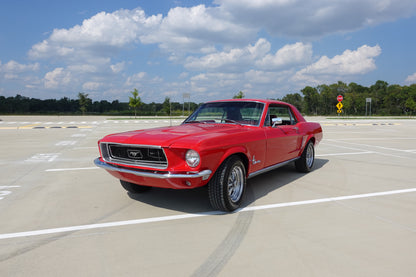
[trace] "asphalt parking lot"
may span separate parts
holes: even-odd
[[[0,276],[7,276],[416,276],[416,236],[416,119],[375,119],[343,120],[320,118],[308,118],[323,124],[324,138],[316,150],[315,170],[308,174],[297,173],[292,164],[248,180],[247,194],[242,210],[232,214],[224,214],[212,211],[204,189],[178,191],[157,189],[141,195],[127,194],[117,180],[101,169],[95,167],[93,161],[98,155],[97,140],[109,133],[181,123],[176,119],[109,120],[105,117],[28,117],[0,116]]]

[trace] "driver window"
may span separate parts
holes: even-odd
[[[289,107],[285,106],[270,106],[268,110],[267,116],[265,122],[265,126],[272,126],[272,119],[275,118],[281,118],[282,120],[282,125],[293,125],[297,123],[296,119],[293,115]]]

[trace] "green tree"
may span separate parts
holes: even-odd
[[[406,100],[405,105],[405,106],[408,110],[411,116],[416,110],[416,103],[412,97],[410,97]]]
[[[87,110],[89,105],[91,105],[92,101],[89,97],[88,99],[88,94],[79,92],[78,97],[80,109],[83,115],[85,115],[85,113]]]
[[[316,88],[315,88],[308,86],[301,90],[304,96],[304,112],[307,114],[313,114],[317,115],[319,111],[319,108],[320,96]]]
[[[170,97],[165,97],[165,99],[163,105],[163,110],[169,117],[171,114],[171,106]]]
[[[129,106],[133,108],[134,108],[135,119],[137,116],[137,107],[138,109],[141,105],[142,104],[141,99],[138,95],[139,94],[137,89],[135,88],[131,93],[133,97],[129,97]]]
[[[303,106],[302,108],[303,99],[302,97],[299,93],[295,93],[293,94],[289,94],[285,95],[282,99],[282,101],[289,103],[293,105],[301,112],[303,112],[302,110]]]
[[[233,99],[241,99],[245,98],[245,94],[241,91],[240,90],[238,94],[237,92],[237,94],[233,96]]]
[[[382,102],[387,95],[388,83],[384,81],[378,80],[375,84],[370,87],[370,92],[372,100],[373,105],[372,106],[374,113],[378,113],[379,109],[386,105]]]

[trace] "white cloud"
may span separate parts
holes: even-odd
[[[87,82],[82,85],[83,90],[90,91],[92,91],[97,90],[105,85],[105,84],[98,82]]]
[[[175,53],[187,51],[192,52],[201,52],[206,53],[213,50],[216,44],[225,44],[234,45],[248,42],[255,37],[257,30],[246,26],[238,22],[236,23],[230,20],[228,12],[223,12],[219,7],[205,7],[205,5],[200,5],[188,8],[177,7],[170,10],[167,15],[162,21],[158,29],[140,37],[143,43],[157,43],[162,48]]]
[[[416,83],[416,72],[413,74],[408,76],[405,81],[407,84],[412,84]]]
[[[20,73],[30,71],[38,71],[39,69],[39,63],[29,64],[21,64],[13,60],[12,60],[5,64],[2,64],[0,60],[0,72],[3,72],[7,74]]]
[[[47,61],[40,67],[39,63],[23,65],[13,61],[0,65],[1,78],[17,79],[22,72],[39,71],[46,68],[45,72],[33,79],[32,83],[42,80],[44,87],[53,90],[59,88],[62,93],[100,89],[104,95],[121,95],[135,87],[142,88],[149,95],[191,90],[199,94],[198,99],[206,99],[207,91],[213,96],[233,95],[243,88],[260,95],[267,92],[276,93],[276,88],[298,87],[305,82],[337,81],[339,77],[365,74],[376,69],[375,60],[382,52],[379,46],[370,47],[365,45],[355,50],[348,50],[334,57],[322,56],[315,59],[312,48],[312,39],[330,34],[348,32],[376,24],[405,17],[414,13],[416,5],[414,0],[393,1],[389,0],[336,0],[332,1],[324,0],[214,0],[214,6],[175,7],[165,15],[148,15],[140,8],[129,10],[122,9],[111,13],[101,12],[68,29],[56,29],[44,40],[32,46],[28,54],[31,59]],[[282,37],[301,38],[296,42],[284,45],[285,40],[276,40]],[[158,69],[162,70],[159,76],[149,76]],[[283,44],[279,50],[270,42]],[[179,78],[179,83],[164,81]],[[411,75],[405,80],[409,82],[415,77]],[[159,50],[148,46],[153,43]],[[54,65],[48,68],[47,62]]]
[[[108,55],[108,51],[115,51],[112,49],[119,49],[124,47],[139,40],[139,36],[151,32],[155,26],[159,25],[162,16],[160,15],[146,17],[145,12],[140,9],[126,10],[122,9],[111,13],[101,12],[90,18],[83,21],[82,25],[77,25],[69,29],[55,29],[49,38],[33,46],[29,52],[29,56],[34,59],[48,58],[53,57],[69,57],[75,54],[83,54],[81,58],[85,58],[86,54],[95,56]]]
[[[271,45],[267,40],[263,39],[259,39],[255,45],[250,45],[244,48],[235,48],[225,52],[220,52],[207,55],[200,58],[192,57],[188,57],[184,66],[188,69],[199,70],[205,70],[216,69],[220,68],[224,70],[228,68],[239,69],[237,68],[243,69],[247,66],[251,66],[255,61],[257,59],[265,56],[269,52]]]
[[[263,38],[261,38],[253,45],[249,45],[243,48],[236,48],[226,51],[214,53],[199,58],[191,56],[187,58],[184,66],[189,70],[215,70],[244,72],[248,68],[257,67],[264,70],[280,70],[290,68],[296,66],[309,64],[312,59],[312,45],[299,42],[298,43],[285,45],[274,54],[269,53],[271,46],[270,42]]]
[[[291,45],[286,45],[280,49],[273,55],[269,54],[264,57],[256,62],[256,65],[260,67],[260,68],[273,70],[274,69],[279,69],[284,68],[289,66],[304,65],[309,63],[312,59],[312,44],[306,44],[299,42]]]
[[[112,73],[120,73],[125,67],[125,62],[121,62],[110,66],[112,71],[114,72]]]
[[[151,78],[147,72],[139,72],[128,77],[124,85],[126,86],[124,87],[141,87],[146,84],[151,84],[162,83],[164,79],[158,76],[152,77]]]
[[[294,81],[299,80],[306,80],[314,83],[322,81],[323,82],[333,81],[340,77],[350,75],[360,75],[365,74],[376,69],[375,58],[381,54],[381,48],[377,45],[373,47],[363,45],[354,51],[346,50],[341,55],[337,55],[332,58],[328,58],[327,56],[323,56],[316,62],[297,72],[293,79]]]
[[[70,72],[66,71],[62,68],[55,68],[54,70],[45,74],[44,81],[44,87],[50,89],[62,88],[62,86],[66,86],[71,83],[72,80]]]
[[[339,0],[330,1],[324,0],[316,0],[312,1],[304,0],[258,0],[254,1],[250,0],[216,0],[215,3],[220,5],[221,9],[229,12],[232,18],[233,22],[245,24],[248,27],[260,29],[264,28],[270,33],[274,35],[281,35],[291,37],[319,37],[333,33],[354,31],[369,25],[373,25],[412,15],[416,9],[416,2],[412,0],[393,1],[391,0],[349,0],[351,1]]]

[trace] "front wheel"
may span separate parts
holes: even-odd
[[[151,189],[151,187],[139,185],[132,183],[126,181],[120,180],[120,182],[123,188],[127,191],[131,193],[140,193],[145,192]]]
[[[311,171],[312,167],[314,163],[315,156],[314,145],[312,141],[309,141],[307,145],[302,153],[301,157],[297,160],[295,161],[296,169],[300,172],[306,173]]]
[[[232,156],[223,162],[223,163],[216,172],[208,184],[208,191],[210,203],[214,209],[229,212],[233,211],[240,207],[246,186],[246,169],[242,161],[236,156]]]

